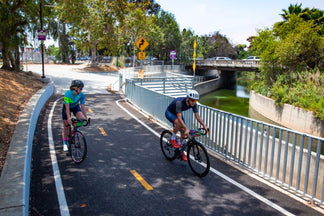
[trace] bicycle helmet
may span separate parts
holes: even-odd
[[[78,87],[83,88],[84,87],[84,83],[80,80],[73,80],[71,83],[71,87]]]
[[[187,94],[188,98],[196,100],[199,100],[199,93],[195,90],[188,90]]]

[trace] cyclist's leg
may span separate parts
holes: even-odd
[[[77,119],[79,120],[83,119],[83,115],[81,109],[79,105],[77,105],[73,110],[73,112]]]
[[[168,110],[166,110],[165,115],[168,120],[173,124],[173,129],[171,137],[171,144],[172,144],[174,148],[179,148],[179,146],[177,142],[176,141],[176,134],[179,130],[179,126],[178,125],[180,124],[176,124],[177,120],[177,116],[173,113]]]
[[[68,128],[68,124],[66,112],[65,105],[63,104],[62,112],[63,126],[62,134],[63,144],[63,150],[66,151],[67,151],[67,144]]]

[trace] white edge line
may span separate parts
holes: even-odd
[[[54,103],[51,110],[48,121],[48,137],[50,152],[52,164],[53,172],[56,188],[59,204],[60,208],[60,212],[62,216],[70,216],[69,211],[66,200],[63,186],[56,156],[54,144],[53,140],[52,129],[51,124],[52,126],[52,119],[55,107],[57,103],[61,98],[58,98]]]
[[[268,205],[273,208],[277,210],[283,214],[289,216],[294,216],[294,214],[293,214],[274,203],[262,196],[256,193],[250,189],[239,183],[227,176],[222,173],[211,167],[210,166],[210,171],[227,181],[236,186],[242,190],[246,192],[252,196]],[[119,101],[121,101],[125,99],[121,99],[116,101],[116,104],[128,114],[136,120],[150,131],[155,135],[159,137],[160,137],[160,134],[155,131],[127,110],[119,104]],[[206,166],[206,164],[203,165]]]

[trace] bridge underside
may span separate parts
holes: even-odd
[[[245,67],[241,66],[243,65],[239,66],[234,66],[236,65],[231,66],[225,65],[227,66],[221,66],[209,65],[211,66],[205,65],[196,65],[196,72],[201,72],[203,73],[207,71],[213,70],[217,70],[227,72],[227,71],[232,72],[241,71],[258,72],[259,72],[259,68],[247,66]],[[192,70],[192,65],[185,66],[187,70]]]

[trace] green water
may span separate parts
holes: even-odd
[[[237,92],[238,91],[234,90],[221,89],[201,97],[199,101],[201,104],[221,110],[232,113],[247,117],[249,116],[249,98],[243,97],[237,97]]]

